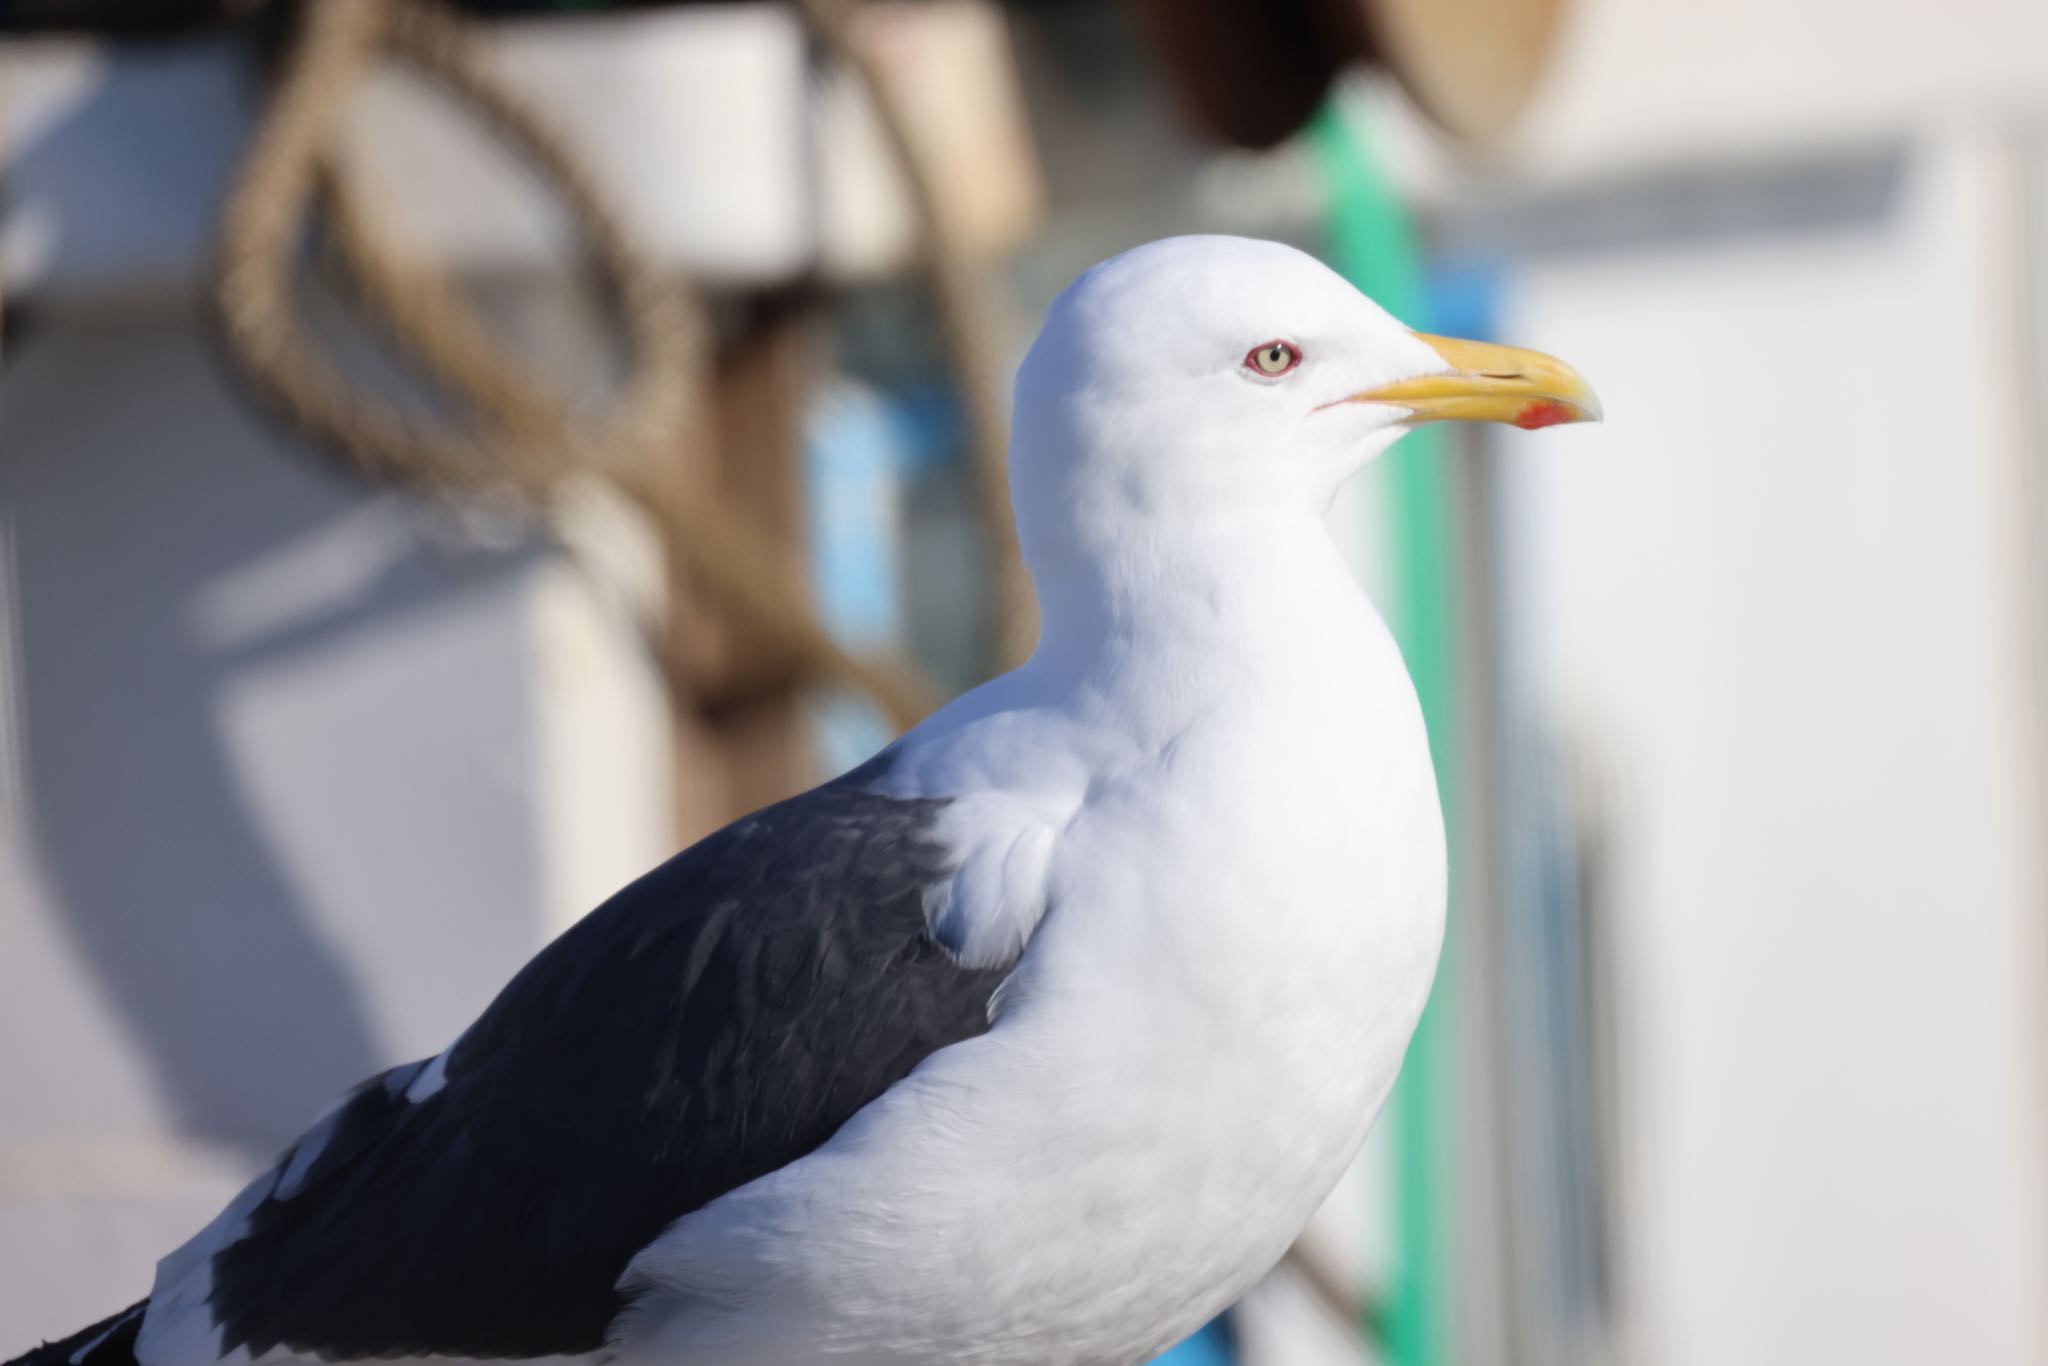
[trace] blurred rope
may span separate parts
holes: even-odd
[[[420,421],[347,385],[303,330],[295,303],[293,277],[299,230],[318,189],[338,196],[341,184],[328,158],[347,102],[380,48],[388,46],[431,70],[460,70],[458,22],[405,0],[321,0],[298,7],[299,28],[223,212],[214,296],[231,356],[257,388],[309,434],[345,455],[365,472],[441,491],[510,490],[545,499],[570,467],[582,467],[592,454],[613,465],[654,457],[653,443],[680,434],[687,404],[685,379],[699,364],[698,318],[638,258],[603,208],[576,195],[585,189],[561,149],[528,119],[495,125],[554,180],[583,227],[601,278],[620,303],[637,364],[598,440],[587,440],[574,428],[553,432],[546,387],[516,373],[467,314],[454,290],[431,281],[424,271],[396,265],[362,212],[344,212],[337,240],[373,307],[386,331],[448,386],[479,400],[482,433]],[[533,401],[510,409],[494,402],[509,390],[532,394]],[[481,382],[494,372],[506,375],[503,384]]]
[[[853,655],[834,641],[816,617],[807,586],[772,541],[724,500],[689,493],[678,475],[708,363],[708,326],[695,299],[639,251],[578,159],[525,100],[488,70],[470,24],[429,0],[311,0],[297,8],[298,27],[223,211],[213,296],[228,354],[255,391],[312,438],[368,475],[442,493],[514,495],[547,515],[572,478],[597,474],[631,496],[655,519],[683,574],[792,674],[837,680],[869,695],[899,728],[916,723],[936,703],[932,689],[906,660]],[[486,126],[531,162],[565,203],[581,231],[599,283],[619,314],[632,354],[631,370],[606,413],[587,419],[548,381],[498,344],[452,282],[393,253],[333,162],[336,138],[348,100],[381,52],[403,59],[469,104]],[[348,384],[308,336],[295,304],[294,269],[300,226],[316,203],[325,209],[335,247],[361,292],[364,306],[398,351],[474,414],[473,428],[421,420]],[[665,681],[680,703],[698,690],[674,641],[655,648]]]

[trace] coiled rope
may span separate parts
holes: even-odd
[[[512,497],[549,516],[573,477],[597,475],[628,494],[652,515],[682,573],[726,618],[745,622],[750,642],[773,659],[753,672],[836,681],[867,694],[899,728],[913,724],[934,706],[935,690],[906,659],[849,653],[820,624],[801,576],[743,510],[684,484],[677,468],[699,414],[710,336],[701,301],[643,253],[575,154],[525,98],[489,69],[471,23],[431,0],[318,0],[298,6],[296,30],[221,216],[213,297],[228,355],[260,398],[363,475],[441,494]],[[455,97],[552,187],[578,227],[598,286],[617,316],[631,356],[629,372],[604,413],[587,417],[553,383],[499,343],[452,282],[393,253],[334,162],[337,134],[349,100],[380,55],[402,60]],[[1003,474],[1003,412],[993,384],[992,337],[968,260],[954,247],[892,91],[853,36],[850,7],[838,0],[799,0],[821,40],[867,90],[909,193],[962,396],[998,626],[993,664],[1018,659],[1030,629],[1029,601],[1015,547]],[[311,338],[294,305],[294,265],[301,226],[317,206],[366,310],[400,353],[472,415],[470,426],[419,418],[348,383]],[[658,644],[655,655],[679,703],[695,686],[677,648]]]

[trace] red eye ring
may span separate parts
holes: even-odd
[[[1261,344],[1251,349],[1244,358],[1245,367],[1259,377],[1268,379],[1279,378],[1296,368],[1303,359],[1301,349],[1293,343],[1276,339]]]

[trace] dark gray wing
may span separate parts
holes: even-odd
[[[405,1097],[426,1064],[412,1064],[365,1084],[280,1161],[274,1191],[252,1207],[243,1235],[212,1254],[210,1308],[224,1352],[278,1348],[331,1359],[431,1355],[513,1359],[597,1350],[622,1303],[613,1286],[630,1259],[676,1218],[819,1147],[852,1115],[937,1049],[984,1032],[1000,971],[963,969],[927,935],[925,895],[948,871],[930,828],[944,802],[878,796],[855,775],[737,822],[632,884],[535,957],[448,1053],[443,1086],[415,1103]]]

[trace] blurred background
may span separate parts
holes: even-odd
[[[1608,404],[1602,428],[1413,436],[1335,508],[1330,525],[1400,636],[1429,713],[1454,843],[1452,930],[1437,993],[1388,1116],[1297,1252],[1229,1316],[1172,1355],[1178,1366],[2048,1362],[2048,966],[2041,684],[2048,351],[2048,5],[2038,0],[1043,0],[661,4],[0,0],[0,1351],[71,1331],[144,1293],[154,1264],[354,1080],[442,1048],[530,954],[616,887],[722,821],[857,762],[929,706],[1016,659],[1032,637],[1000,485],[1007,378],[1051,296],[1087,264],[1151,237],[1205,230],[1278,237],[1319,253],[1418,328],[1539,346],[1579,365]]]

